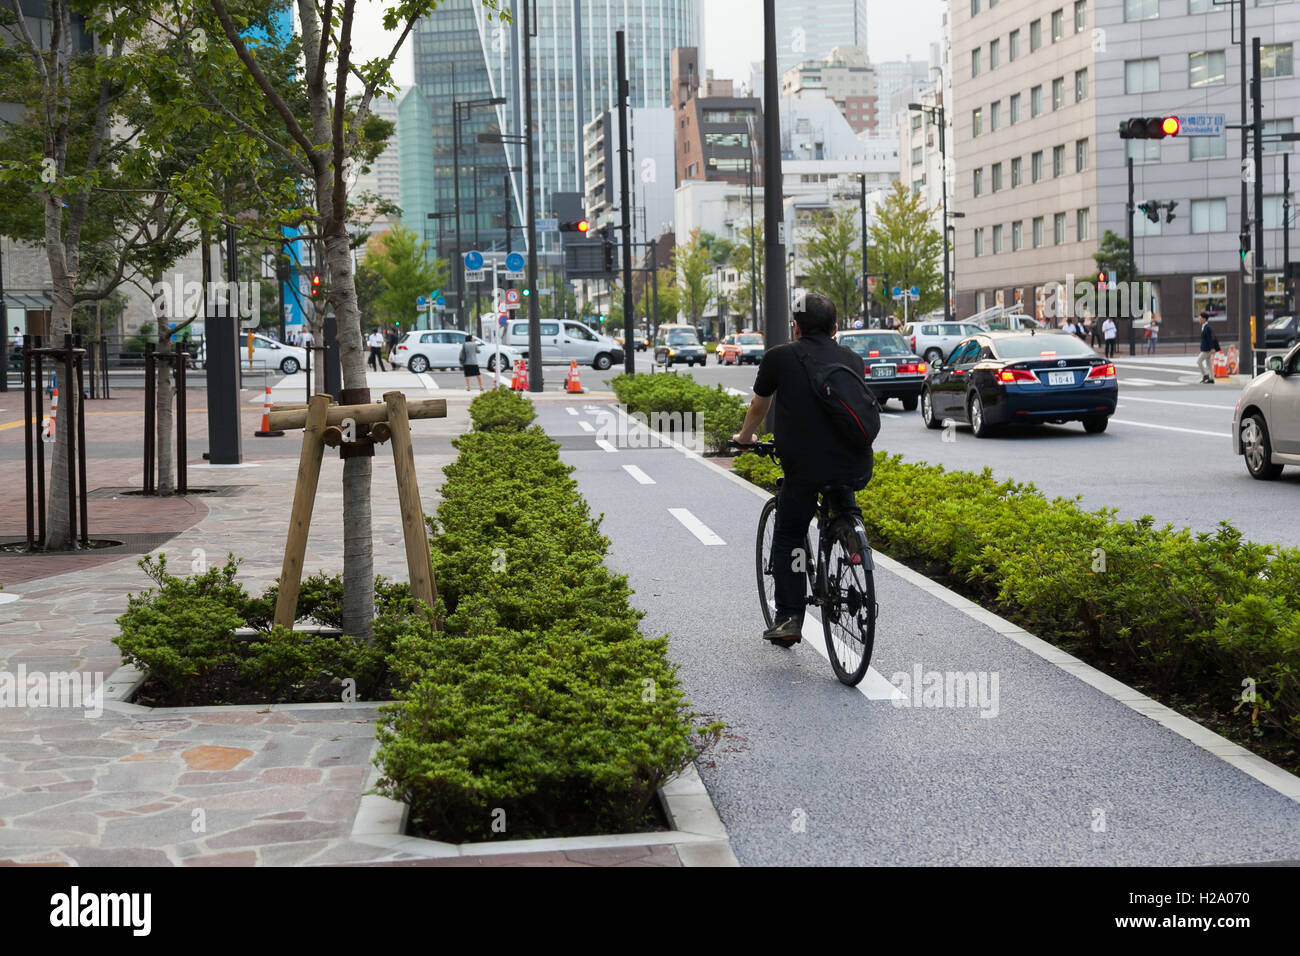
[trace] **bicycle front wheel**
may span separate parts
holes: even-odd
[[[776,602],[774,577],[771,559],[776,517],[777,498],[773,497],[766,502],[760,517],[756,545],[756,566],[758,591],[766,627],[770,628],[774,622]],[[806,536],[802,553],[796,552],[792,557],[796,563],[800,562],[810,585],[814,577],[813,557],[809,540]]]
[[[821,544],[826,566],[826,591],[821,610],[823,629],[830,661],[837,678],[847,686],[856,686],[864,677],[869,665],[874,644],[876,618],[878,611],[870,551],[866,544],[865,530],[855,521],[852,533],[841,534],[829,533]]]

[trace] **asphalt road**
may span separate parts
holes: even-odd
[[[698,763],[741,863],[749,865],[898,864],[1081,864],[1184,865],[1300,859],[1300,805],[1100,692],[900,577],[878,569],[879,619],[874,671],[858,690],[840,685],[814,645],[821,629],[810,614],[803,643],[788,651],[765,644],[755,584],[754,534],[763,498],[705,463],[670,448],[635,449],[602,433],[602,406],[538,406],[539,422],[561,443],[563,456],[611,542],[610,565],[629,577],[647,636],[667,633],[687,696],[701,714],[727,722],[727,737]],[[996,700],[992,706],[895,706],[891,679],[914,670],[985,674],[986,702]],[[890,420],[890,431],[911,430],[911,420]]]

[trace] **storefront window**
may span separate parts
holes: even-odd
[[[1226,276],[1198,276],[1193,278],[1193,316],[1198,317],[1207,312],[1212,320],[1226,320]]]

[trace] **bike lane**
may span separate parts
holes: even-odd
[[[1300,859],[1300,803],[1058,666],[999,629],[991,615],[967,614],[910,571],[876,568],[879,614],[872,670],[858,690],[838,684],[825,658],[820,625],[810,612],[803,643],[788,651],[764,643],[754,570],[755,533],[764,498],[711,465],[672,447],[636,448],[612,432],[609,405],[539,406],[538,421],[561,445],[561,454],[611,542],[609,565],[629,578],[647,637],[667,633],[685,692],[701,716],[727,722],[726,736],[697,763],[742,865],[935,864],[1031,865],[1036,864],[1167,865],[1226,864]],[[952,691],[934,692],[934,674]],[[973,701],[955,691],[974,686]]]

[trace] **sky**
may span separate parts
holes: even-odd
[[[762,57],[762,21],[760,0],[698,0],[702,4],[703,38],[701,55],[704,69],[712,69],[716,77],[748,82],[750,64]],[[868,56],[874,61],[903,59],[909,53],[913,59],[928,60],[930,43],[939,40],[941,35],[943,0],[868,0]],[[392,36],[384,32],[380,20],[385,3],[380,0],[362,0],[358,5],[355,34],[356,55],[361,59],[386,55],[391,46]],[[413,83],[409,36],[394,71],[395,78],[402,87]],[[804,0],[813,5],[817,0]]]

